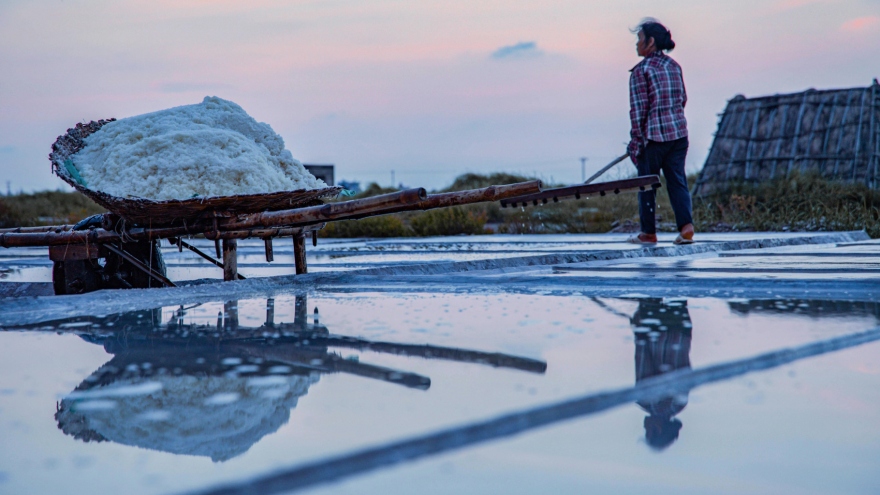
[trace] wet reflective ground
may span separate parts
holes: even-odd
[[[73,305],[68,318],[51,317],[49,301],[33,300],[34,314],[5,324],[0,337],[0,493],[124,493],[167,494],[203,491],[286,472],[279,487],[310,493],[636,493],[876,493],[880,487],[880,359],[880,302],[872,296],[822,299],[745,293],[745,297],[657,296],[648,286],[624,296],[591,289],[525,292],[492,285],[497,273],[477,290],[441,290],[427,284],[389,291],[294,286],[262,297],[207,299],[183,294],[179,303],[149,306],[150,296],[163,290],[121,292],[136,310],[94,314]],[[546,270],[561,280],[569,280],[582,264]],[[768,264],[779,256],[742,252]],[[512,414],[522,414],[513,422],[485,423]],[[22,302],[8,300],[0,304],[11,311]],[[835,246],[825,245],[812,252],[834,252]],[[99,302],[76,295],[69,301]],[[298,468],[317,463],[309,473]],[[325,460],[348,456],[335,464]]]
[[[446,262],[459,262],[487,259],[510,260],[527,256],[578,254],[607,252],[636,251],[641,248],[625,242],[629,234],[559,235],[500,235],[391,239],[321,239],[316,247],[307,246],[309,271],[314,273],[345,272],[369,268],[388,269]],[[764,269],[788,270],[802,263],[828,263],[831,256],[845,267],[858,269],[867,274],[880,273],[880,243],[862,241],[850,246],[825,245],[818,249],[795,245],[776,248],[772,259],[759,255],[765,262]],[[289,239],[276,239],[273,244],[274,262],[267,262],[263,242],[258,239],[239,240],[238,270],[245,276],[255,278],[295,274],[293,250]],[[51,282],[51,264],[45,248],[0,249],[0,282]],[[163,240],[162,249],[170,280],[179,281],[202,279],[222,279],[222,271],[196,254],[187,250],[180,251]],[[806,235],[795,233],[752,233],[712,234],[699,235],[697,245],[761,238],[794,239]],[[703,266],[707,260],[696,260],[693,268],[743,268],[747,262],[754,261],[755,252],[727,253],[744,259],[720,259]],[[214,256],[214,243],[203,238],[188,241],[207,254]],[[639,260],[647,268],[656,272],[673,261],[660,259],[654,262]],[[674,235],[661,233],[659,247],[671,247]],[[632,264],[620,263],[619,270],[634,269]]]

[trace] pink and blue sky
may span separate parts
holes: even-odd
[[[683,67],[690,100],[687,109],[691,139],[688,167],[691,172],[701,168],[726,100],[737,94],[756,96],[818,88],[868,86],[880,73],[880,0],[596,1],[588,0],[496,1],[420,0],[329,1],[119,0],[0,0],[0,191],[10,182],[13,191],[55,189],[64,184],[51,174],[47,156],[56,137],[77,122],[134,115],[199,101],[210,94],[237,102],[256,119],[270,124],[283,138],[294,156],[307,163],[336,163],[337,178],[390,185],[392,169],[398,181],[410,186],[443,187],[463,172],[516,172],[567,183],[581,180],[580,156],[588,156],[587,175],[623,152],[628,136],[628,70],[638,61],[630,28],[649,15],[668,25],[678,46],[671,54]]]

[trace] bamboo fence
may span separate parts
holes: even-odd
[[[733,181],[760,182],[796,172],[817,172],[828,179],[867,184],[872,189],[880,188],[880,86],[875,78],[870,87],[829,90],[809,90],[799,93],[750,98],[739,95],[730,100],[720,118],[715,138],[704,166],[694,187],[694,194],[703,195],[724,190]]]

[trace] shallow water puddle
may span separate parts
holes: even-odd
[[[880,305],[869,302],[789,300],[618,298],[504,294],[414,294],[330,293],[173,306],[125,314],[63,320],[0,332],[0,426],[6,448],[0,450],[0,492],[175,493],[264,474],[273,470],[577,396],[626,387],[653,376],[720,363],[857,332],[877,326]],[[588,487],[632,493],[650,486],[697,493],[726,479],[731,492],[809,490],[831,493],[880,486],[871,461],[880,453],[880,395],[871,392],[880,384],[876,342],[654,400],[649,400],[391,470],[376,472],[313,491],[408,493],[417,485],[420,492],[581,492]]]

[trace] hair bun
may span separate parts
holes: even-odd
[[[657,49],[663,51],[668,51],[674,49],[676,45],[672,38],[671,32],[664,26],[655,19],[651,18],[645,18],[636,29],[632,30],[633,33],[642,32],[646,38],[653,38]]]

